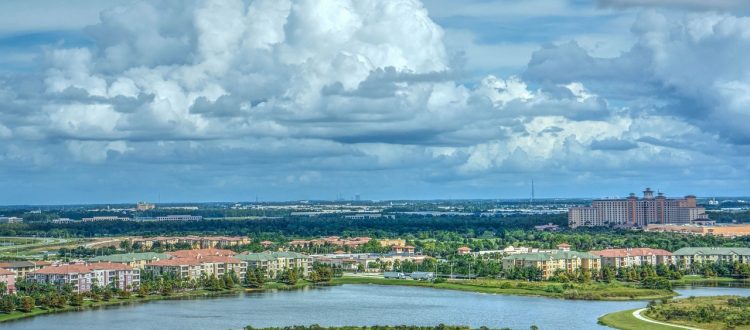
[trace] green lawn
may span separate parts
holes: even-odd
[[[415,286],[484,293],[539,296],[568,299],[585,300],[649,300],[673,297],[676,293],[666,290],[656,290],[635,288],[616,283],[606,284],[599,283],[585,284],[573,284],[573,288],[563,288],[563,284],[548,282],[532,282],[509,280],[453,280],[443,283],[435,283],[424,281],[389,279],[369,277],[345,277],[333,279],[332,284],[367,284]]]
[[[750,282],[750,279],[740,279],[728,277],[708,277],[708,278],[698,275],[685,275],[679,280],[672,280],[671,282],[678,285],[683,284],[692,284],[709,283],[732,282]]]
[[[632,315],[636,309],[631,309],[607,314],[599,318],[599,323],[613,328],[625,330],[640,330],[644,329],[655,330],[674,330],[679,328],[651,323],[640,320],[636,318]]]

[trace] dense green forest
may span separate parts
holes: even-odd
[[[287,217],[279,219],[235,220],[210,220],[186,222],[181,221],[167,222],[104,221],[69,224],[35,223],[5,224],[0,226],[0,236],[33,235],[86,237],[122,235],[210,234],[239,235],[259,236],[265,234],[271,235],[278,234],[286,236],[308,237],[332,235],[346,236],[367,235],[375,237],[384,237],[444,231],[454,232],[472,236],[487,232],[496,232],[508,229],[530,229],[535,225],[551,222],[562,225],[568,222],[564,214],[554,216],[512,216],[495,218],[487,217],[442,217],[400,216],[396,219],[361,220],[345,219],[338,217]]]

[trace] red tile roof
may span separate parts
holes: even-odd
[[[16,274],[12,271],[0,268],[0,275],[14,275]]]
[[[185,266],[198,265],[201,263],[199,259],[191,258],[175,258],[173,259],[169,259],[159,260],[151,263],[146,266]]]
[[[181,250],[170,252],[165,252],[168,254],[178,258],[197,258],[209,256],[231,256],[236,254],[235,252],[230,250],[210,248],[205,249]]]
[[[92,270],[133,270],[134,268],[122,263],[100,262],[96,263],[92,263],[88,265]]]

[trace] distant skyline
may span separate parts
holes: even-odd
[[[289,1],[285,0],[155,1],[119,0],[8,0],[0,2],[0,205],[41,204],[133,203],[140,200],[170,202],[286,200],[353,198],[384,200],[409,199],[529,199],[534,178],[535,199],[620,196],[649,187],[672,196],[750,196],[750,36],[750,2],[742,0],[701,1],[689,0],[524,0],[386,0]]]

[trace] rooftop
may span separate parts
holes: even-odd
[[[557,251],[553,252],[522,253],[508,256],[503,258],[503,260],[519,260],[540,261],[551,260],[572,259],[576,258],[585,259],[597,259],[598,257],[589,253],[584,252],[568,251]]]
[[[617,257],[640,256],[650,256],[654,255],[661,256],[670,256],[673,254],[668,251],[660,249],[644,248],[630,248],[626,249],[610,249],[589,251],[590,254],[597,255],[603,257]]]
[[[737,255],[750,256],[750,248],[746,248],[724,247],[686,247],[678,250],[673,253],[675,255],[717,255],[715,254],[724,255],[735,254]]]
[[[168,259],[172,257],[167,254],[162,253],[150,252],[144,252],[142,253],[134,253],[116,254],[103,256],[99,256],[89,259],[89,261],[94,262],[115,262],[122,263],[138,261],[145,260],[157,260]]]

